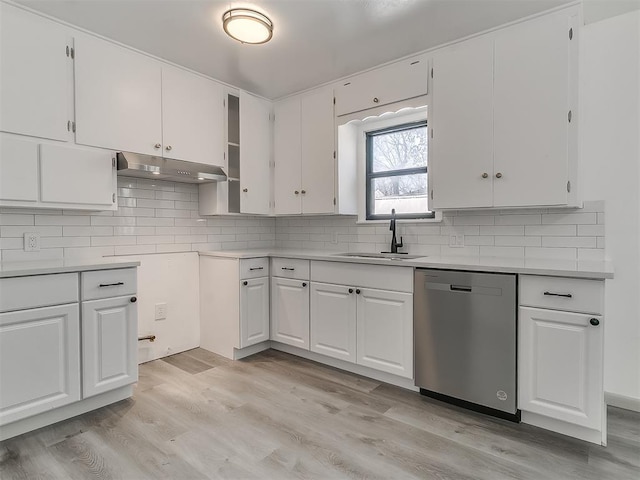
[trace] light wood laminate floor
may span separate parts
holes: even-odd
[[[496,480],[505,479],[640,479],[640,414],[609,408],[610,434],[608,448],[601,447],[528,426],[495,419],[440,403],[411,392],[271,350],[240,361],[232,362],[200,348],[142,365],[134,398],[0,443],[0,479],[211,479],[331,479],[335,478]]]

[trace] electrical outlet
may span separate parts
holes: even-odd
[[[24,251],[29,252],[40,251],[40,236],[38,233],[30,232],[26,232],[24,235]]]
[[[163,320],[167,318],[167,304],[165,303],[158,303],[156,304],[155,305],[155,320]]]
[[[332,238],[332,242],[330,243],[337,244],[338,242],[338,232],[334,232]]]
[[[450,237],[449,246],[455,248],[459,248],[464,247],[464,235],[462,234],[450,234]]]

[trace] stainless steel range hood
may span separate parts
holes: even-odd
[[[149,178],[160,180],[168,180],[186,183],[203,183],[224,181],[228,178],[221,167],[165,158],[156,156],[138,154],[127,152],[117,152],[117,169],[119,174],[136,177]]]

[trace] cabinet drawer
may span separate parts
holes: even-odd
[[[272,258],[272,275],[276,277],[280,277],[304,280],[308,280],[309,278],[310,263],[308,260],[298,259],[276,258]]]
[[[0,312],[19,310],[54,305],[59,305],[78,302],[78,273],[67,273],[65,274],[58,274],[5,278],[0,279]]]
[[[250,259],[240,259],[240,279],[248,279],[269,276],[269,258],[254,258]]]
[[[388,266],[374,265],[321,261],[312,261],[311,266],[311,281],[360,287],[366,287],[386,290],[413,293],[413,267]]]
[[[137,290],[137,281],[136,268],[126,268],[124,269],[117,269],[85,272],[81,274],[81,288],[83,301],[97,299],[135,294]]]
[[[556,277],[535,276],[521,275],[520,280],[520,306],[526,306],[585,313],[602,314],[604,306],[604,282],[597,280],[579,279]]]

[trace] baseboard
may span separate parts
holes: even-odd
[[[238,360],[263,351],[271,348],[271,341],[266,341],[240,349],[234,349],[233,359]]]
[[[4,440],[71,418],[122,400],[131,397],[133,393],[133,385],[126,386],[67,405],[20,420],[4,425],[0,429],[0,441]]]
[[[539,427],[544,429],[549,430],[592,443],[600,445],[607,445],[602,431],[588,428],[572,424],[533,413],[521,411],[521,422],[527,424]]]
[[[622,395],[609,392],[605,392],[605,403],[609,406],[620,408],[637,412],[640,412],[640,399],[638,398],[630,397]]]

